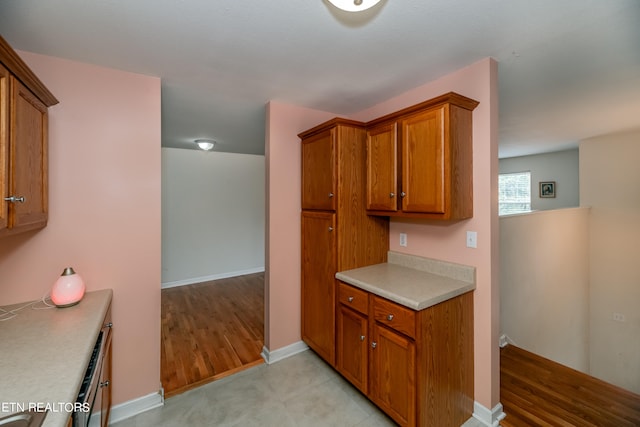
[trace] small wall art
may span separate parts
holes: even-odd
[[[556,196],[556,182],[554,181],[546,181],[542,182],[539,182],[539,197],[542,198],[555,198]]]

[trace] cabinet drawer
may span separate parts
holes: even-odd
[[[338,298],[339,302],[365,315],[368,315],[368,293],[362,290],[346,284],[342,282],[339,282]]]
[[[416,312],[400,305],[376,296],[373,297],[373,312],[374,320],[412,338],[415,338],[416,324]]]

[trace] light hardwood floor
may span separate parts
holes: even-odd
[[[197,284],[165,289],[161,291],[162,319],[161,378],[166,398],[171,396],[258,364],[264,362],[260,355],[264,344],[264,273],[253,274]]]
[[[504,427],[559,426],[594,427],[640,427],[640,396],[514,346],[510,345],[501,350],[501,400],[507,417],[500,423]]]

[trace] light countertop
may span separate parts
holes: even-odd
[[[108,290],[87,292],[78,305],[65,308],[34,309],[27,307],[19,311],[17,316],[9,320],[0,322],[0,418],[21,410],[20,405],[48,405],[54,409],[47,413],[42,427],[65,427],[70,413],[65,412],[65,403],[74,403],[94,346],[112,298],[112,290]],[[1,307],[6,310],[25,305],[27,303]],[[40,301],[35,307],[44,307]]]
[[[389,251],[388,256],[388,262],[355,269],[338,272],[335,277],[344,282],[400,304],[414,310],[422,310],[444,301],[475,289],[475,268],[468,266],[393,252]]]

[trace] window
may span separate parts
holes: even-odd
[[[523,172],[503,174],[499,174],[499,215],[513,214],[527,212],[531,212],[531,175],[528,170],[527,172]]]

